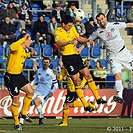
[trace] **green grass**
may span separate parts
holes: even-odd
[[[47,118],[49,119],[45,119],[45,121],[44,125],[38,125],[38,119],[34,119],[33,122],[34,123],[27,123],[26,121],[24,126],[23,124],[23,129],[22,131],[18,131],[14,130],[13,125],[13,120],[11,119],[0,119],[0,133],[19,133],[17,132],[24,133],[113,133],[117,132],[120,133],[132,133],[133,131],[133,119],[129,118],[76,118],[70,119],[68,120],[69,124],[67,127],[59,127],[54,125],[58,124],[61,120],[59,119],[55,119]],[[132,127],[132,129],[130,128],[127,127]],[[111,131],[108,131],[109,130]]]

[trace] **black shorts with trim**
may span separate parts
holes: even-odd
[[[8,89],[11,96],[15,96],[19,95],[20,92],[19,92],[22,87],[29,83],[29,82],[24,76],[22,73],[18,74],[10,74],[6,72],[4,76],[4,78],[5,84]]]
[[[80,70],[86,67],[83,62],[82,58],[81,58],[80,54],[76,54],[72,55],[62,56],[62,60],[65,67],[66,68],[69,75],[74,75],[78,73],[79,71]]]
[[[65,103],[71,103],[75,101],[78,97],[76,93],[77,92],[72,92],[67,90],[67,93]]]

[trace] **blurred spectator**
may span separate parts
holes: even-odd
[[[54,38],[54,30],[60,26],[60,24],[56,21],[56,17],[54,16],[53,15],[49,24],[48,22],[48,34],[52,36],[51,37],[50,45],[54,48],[55,39]]]
[[[79,35],[84,36],[85,36],[86,31],[85,28],[84,24],[82,24],[79,20],[75,20],[75,27],[76,29],[79,34]]]
[[[6,17],[4,22],[3,22],[1,26],[1,30],[0,41],[3,46],[3,42],[6,41],[8,41],[6,42],[10,44],[15,41],[16,41],[16,37],[15,33],[16,31],[16,27],[15,26],[11,24],[10,19],[9,17]]]
[[[21,10],[21,11],[19,15],[20,20],[23,20],[24,22],[23,27],[22,25],[22,29],[31,29],[31,23],[32,17],[32,13],[33,12],[29,11],[28,6],[27,4],[23,4]]]
[[[58,64],[62,66],[60,66],[61,68],[61,70],[58,77],[59,88],[62,89],[63,88],[67,88],[67,82],[69,75],[68,77],[67,72],[62,62],[58,62],[61,64]]]
[[[104,88],[106,84],[105,81],[106,81],[107,73],[105,67],[100,63],[102,62],[97,61],[96,64],[96,66],[94,70],[94,81],[97,81],[95,83],[97,84],[95,85],[100,85],[100,89]]]
[[[60,58],[59,61],[57,68],[56,67],[57,73],[57,77],[59,77],[61,73],[61,71],[64,66],[63,65],[62,58]]]
[[[38,44],[44,44],[45,39],[46,41],[47,42],[45,43],[50,44],[51,39],[51,35],[48,34],[48,25],[46,21],[45,22],[43,14],[40,14],[37,21],[35,21],[33,27],[33,31],[35,38],[35,42]]]
[[[18,8],[15,4],[15,2],[14,4],[11,0],[7,6],[6,12],[6,16],[10,18],[11,19],[11,23],[16,26],[17,26],[17,30],[21,30],[20,29],[22,25],[21,19],[20,21],[19,19],[19,15],[18,15],[20,12],[19,6]]]
[[[85,28],[86,32],[85,34],[88,38],[96,29],[97,31],[98,26],[94,21],[94,20],[91,16],[89,20],[89,21],[84,24],[85,26]]]
[[[62,19],[65,15],[69,15],[68,6],[68,2],[66,2],[62,4],[61,6],[62,14],[61,12],[61,17]]]
[[[72,0],[67,0],[68,3],[68,7],[70,7],[73,3],[78,10],[79,7],[79,1],[78,0],[74,0],[70,1]]]
[[[0,24],[3,22],[6,16],[6,11],[2,8],[2,4],[0,4]]]
[[[62,15],[60,14],[63,14],[63,10],[62,12],[60,4],[56,4],[54,10],[52,12],[52,16],[55,16],[58,23],[60,23],[62,18],[61,17]]]
[[[48,23],[48,30],[49,34],[55,35],[54,34],[54,30],[59,27],[60,27],[60,25],[57,21],[55,16],[52,16],[50,23]]]
[[[121,5],[119,4],[121,4],[121,0],[115,0],[117,4]]]
[[[89,59],[86,59],[85,62],[85,64],[90,71],[90,72],[93,78],[93,76],[94,70],[90,70],[90,69],[94,69],[92,67]]]
[[[109,10],[107,15],[107,19],[109,22],[114,21],[112,19],[114,8],[115,10],[116,0],[107,0],[108,8]]]
[[[55,8],[57,4],[61,4],[62,2],[59,0],[53,0],[53,2],[52,7]]]
[[[68,15],[69,15],[74,18],[74,11],[77,10],[77,9],[74,2],[72,2],[68,11]]]
[[[34,81],[33,80],[35,77],[36,72],[39,67],[38,68],[38,64],[35,60],[33,63],[33,66],[29,69],[34,69],[30,71],[30,81]]]
[[[0,63],[0,69],[6,69],[6,63]],[[5,71],[1,70],[0,73],[1,74],[4,76]]]
[[[18,36],[19,39],[23,38],[26,34],[26,29],[22,29],[19,37]]]
[[[130,9],[127,10],[126,14],[127,22],[133,22],[133,3],[132,1]],[[133,35],[133,28],[130,28],[130,35]]]

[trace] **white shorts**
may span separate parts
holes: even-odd
[[[40,92],[35,91],[34,94],[33,98],[32,99],[33,102],[36,98],[39,98],[41,100],[41,104],[45,103],[44,102],[45,95],[40,93]]]
[[[123,66],[129,69],[129,70],[133,70],[133,56],[127,48],[124,48],[122,51],[117,54],[113,54],[109,55],[109,59],[111,66],[111,67],[113,74],[120,73],[121,73],[121,71],[123,68]]]

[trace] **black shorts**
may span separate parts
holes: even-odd
[[[67,91],[67,93],[65,103],[71,103],[75,101],[78,97],[76,93],[77,92],[73,92]]]
[[[18,74],[10,74],[6,72],[4,76],[4,78],[5,84],[8,89],[11,96],[15,96],[19,95],[19,92],[22,87],[29,83],[29,82],[24,76],[22,73]]]
[[[79,54],[76,54],[72,55],[62,56],[62,60],[65,67],[66,68],[69,75],[74,75],[78,73],[79,71],[80,70],[86,67],[84,64],[82,59],[80,55]]]

